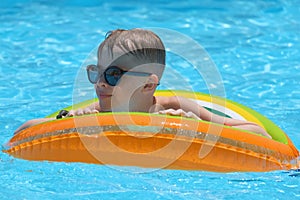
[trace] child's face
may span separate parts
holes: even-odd
[[[136,59],[132,56],[122,56],[121,58],[115,59],[108,53],[109,51],[102,50],[98,55],[98,69],[100,73],[100,77],[96,84],[94,84],[95,90],[97,95],[99,99],[100,105],[102,111],[131,111],[132,105],[139,105],[139,101],[144,98],[142,98],[143,92],[142,93],[143,87],[146,84],[147,80],[151,74],[149,73],[141,73],[143,67],[139,66],[131,68],[130,66],[137,66]],[[112,65],[124,71],[131,71],[128,73],[124,73],[119,80],[115,86],[108,83],[109,79],[104,77],[104,71],[108,69],[113,69]],[[132,71],[137,73],[131,74]],[[113,79],[113,76],[110,77]]]

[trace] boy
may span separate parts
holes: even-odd
[[[167,97],[153,96],[154,93],[165,68],[165,49],[163,43],[157,35],[150,31],[141,29],[123,30],[118,29],[109,33],[105,40],[101,44],[98,49],[98,61],[97,65],[91,65],[87,66],[87,71],[89,80],[94,86],[99,102],[93,104],[83,109],[73,110],[66,115],[70,116],[103,112],[120,112],[124,111],[137,112],[146,112],[173,115],[177,115],[209,121],[251,131],[265,136],[271,138],[271,137],[263,128],[252,122],[243,121],[224,117],[214,114],[194,102],[184,98],[175,96],[171,97]],[[53,119],[38,119],[31,120],[24,124],[15,131],[17,132],[34,124]]]

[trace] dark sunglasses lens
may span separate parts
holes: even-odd
[[[99,78],[99,74],[96,66],[94,65],[89,65],[87,68],[87,72],[89,81],[94,84],[96,84]]]
[[[106,82],[110,85],[113,86],[117,85],[117,84],[121,77],[123,73],[122,73],[121,69],[117,68],[108,68],[105,72],[104,74]]]

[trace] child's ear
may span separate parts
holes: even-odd
[[[144,91],[150,91],[155,90],[157,85],[158,85],[158,79],[157,75],[153,74],[148,78],[146,85],[145,83],[143,90]]]

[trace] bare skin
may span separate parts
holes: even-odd
[[[164,108],[164,110],[156,109],[154,113],[163,114],[187,117],[201,120],[210,121],[215,123],[229,125],[233,127],[250,131],[267,137],[272,138],[264,129],[257,124],[252,122],[245,121],[224,117],[215,114],[209,111],[203,107],[197,104],[196,103],[185,98],[175,96],[169,97],[159,96],[155,97],[156,101],[156,108]],[[101,112],[101,110],[98,103],[95,103],[85,108],[76,110],[70,111],[69,116],[97,113]]]
[[[271,138],[271,137],[263,128],[256,124],[252,122],[245,121],[224,117],[215,114],[211,112],[199,105],[194,102],[184,98],[175,96],[171,97],[167,97],[157,96],[155,99],[155,106],[153,103],[151,107],[155,113],[162,114],[187,117],[201,120],[210,121],[216,123],[229,125],[233,127],[246,130],[262,135],[266,137]],[[68,115],[68,117],[102,112],[99,105],[99,102],[98,102],[81,109],[75,110],[71,110]],[[16,130],[15,133],[19,132],[19,131],[29,127],[36,124],[52,120],[55,118],[42,118],[40,119],[36,119],[30,120],[25,123]]]

